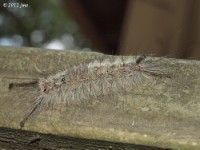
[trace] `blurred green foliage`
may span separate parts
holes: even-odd
[[[79,27],[76,23],[70,16],[66,9],[62,5],[61,1],[57,0],[44,0],[39,1],[29,0],[0,0],[1,9],[0,10],[0,39],[5,38],[13,40],[16,44],[16,46],[40,47],[41,47],[55,39],[63,39],[63,36],[71,38],[64,38],[64,40],[70,40],[72,44],[67,48],[75,49],[79,49],[87,47],[91,47],[89,42],[80,31]],[[18,8],[16,4],[16,3],[18,3]],[[15,6],[13,5],[10,4],[15,4]]]

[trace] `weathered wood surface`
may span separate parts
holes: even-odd
[[[81,104],[77,106],[56,107],[38,111],[27,121],[23,130],[32,131],[39,133],[79,138],[126,143],[164,148],[185,149],[200,149],[200,61],[169,59],[163,59],[159,63],[165,67],[170,74],[172,74],[172,78],[154,78],[142,86],[135,89],[130,93],[123,93],[116,96],[111,96],[105,97],[100,101],[93,101]],[[7,144],[23,144],[27,142],[16,140],[19,136],[14,136],[26,131],[14,130],[20,128],[19,122],[26,112],[31,106],[37,91],[35,87],[22,87],[9,90],[9,83],[19,83],[31,81],[38,78],[47,76],[61,69],[66,68],[78,63],[82,63],[97,59],[108,57],[104,54],[69,51],[65,52],[61,51],[52,51],[30,48],[22,48],[0,47],[0,140],[0,145],[7,142]],[[46,140],[38,140],[38,148],[50,148],[50,144],[39,145]],[[70,149],[69,144],[60,148],[66,148]],[[106,144],[102,149],[109,149]],[[137,147],[134,149],[142,149],[142,147]],[[11,130],[14,134],[10,134]],[[57,144],[55,148],[59,148]],[[120,148],[119,144],[117,147]]]

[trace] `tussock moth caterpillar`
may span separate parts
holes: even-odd
[[[137,58],[129,57],[112,57],[112,59],[108,58],[101,61],[96,60],[88,63],[76,65],[58,73],[50,76],[44,79],[42,78],[35,82],[30,84],[37,84],[38,90],[38,95],[35,102],[34,106],[29,110],[20,123],[21,129],[25,123],[33,112],[41,105],[47,108],[49,105],[62,104],[66,105],[77,104],[86,100],[90,98],[95,98],[113,93],[117,93],[123,91],[128,91],[142,84],[144,80],[152,76],[168,77],[164,70],[159,63],[159,59],[152,58],[146,55],[142,55]],[[10,87],[20,86],[16,84],[10,84]],[[21,87],[26,85],[21,83]]]

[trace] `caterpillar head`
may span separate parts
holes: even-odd
[[[52,76],[46,79],[40,79],[39,83],[38,87],[39,85],[39,91],[43,93],[48,93],[52,90],[57,88],[61,86],[65,83],[65,76],[64,74],[60,74],[56,76]]]

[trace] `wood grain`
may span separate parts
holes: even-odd
[[[110,56],[97,53],[92,53],[68,51],[54,51],[31,48],[0,47],[0,145],[6,144],[6,138],[15,139],[22,132],[31,137],[30,131],[39,134],[52,135],[62,137],[71,137],[85,139],[101,140],[103,141],[125,143],[133,144],[132,148],[136,145],[157,147],[162,148],[171,148],[176,149],[180,148],[191,149],[200,149],[200,72],[200,61],[169,59],[164,58],[160,61],[160,65],[164,66],[172,76],[171,78],[154,78],[150,81],[145,82],[143,86],[139,87],[128,93],[121,93],[114,95],[103,97],[98,100],[90,100],[77,106],[57,106],[52,108],[36,111],[34,115],[28,120],[24,128],[20,130],[19,122],[31,105],[37,93],[37,87],[20,87],[9,90],[9,83],[22,83],[36,80],[39,78],[45,77],[58,71],[69,67],[79,63],[89,62],[95,59],[102,59]],[[7,143],[15,145],[24,143],[21,141],[11,140]],[[7,132],[9,137],[2,136]],[[107,146],[101,149],[108,149]],[[9,134],[10,130],[14,133]],[[62,143],[68,144],[63,141]],[[46,148],[44,145],[42,148]]]

